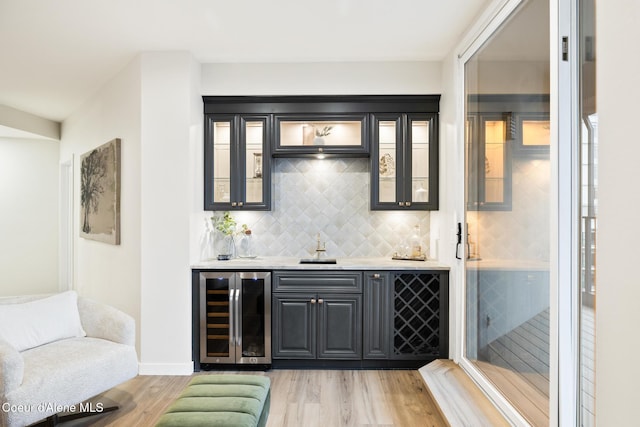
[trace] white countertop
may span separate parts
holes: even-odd
[[[272,257],[263,256],[254,258],[237,258],[227,261],[209,260],[196,263],[190,266],[193,269],[206,269],[229,270],[249,269],[272,270],[449,270],[451,267],[435,261],[422,261],[392,260],[391,258],[377,257],[352,257],[338,258],[336,264],[299,264],[300,258],[292,257]]]
[[[338,258],[336,264],[299,264],[300,258],[292,257],[261,256],[254,258],[235,258],[228,261],[208,260],[200,261],[191,265],[192,269],[240,270],[247,269],[272,270],[450,270],[448,265],[435,261],[420,261],[398,260],[382,257],[350,257]],[[549,271],[549,261],[529,260],[482,259],[478,260],[467,260],[467,270],[478,270],[530,271]]]

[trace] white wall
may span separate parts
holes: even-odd
[[[134,60],[75,112],[63,123],[60,150],[60,160],[64,162],[74,157],[75,195],[74,199],[75,235],[74,285],[79,294],[117,307],[136,318],[139,338],[140,324],[140,199],[141,195],[140,180],[140,146],[141,142],[140,117],[140,60]],[[78,237],[79,223],[80,155],[115,138],[121,138],[121,244],[117,246]]]
[[[635,267],[638,263],[637,243],[640,239],[638,215],[640,211],[640,192],[637,188],[640,143],[638,139],[638,103],[640,92],[637,77],[640,66],[640,57],[629,50],[629,43],[621,42],[620,36],[624,34],[624,40],[640,40],[640,3],[634,0],[608,0],[598,2],[596,23],[597,65],[597,107],[599,118],[599,182],[598,265],[596,325],[596,421],[598,426],[621,426],[637,424],[640,395],[640,365],[637,360],[640,349],[638,329],[640,322],[640,281]]]
[[[337,63],[280,63],[204,64],[202,68],[202,95],[301,95],[324,94],[437,94],[441,93],[441,66],[439,62],[379,62]]]
[[[1,296],[54,292],[58,291],[58,203],[59,143],[45,140],[2,138],[0,142],[0,292]]]
[[[80,294],[115,306],[135,317],[137,327],[137,344],[141,374],[188,374],[192,372],[191,349],[191,297],[189,259],[190,213],[193,202],[193,188],[202,178],[194,172],[192,159],[196,151],[202,151],[202,101],[199,97],[200,67],[188,53],[163,53],[143,53],[129,64],[67,120],[63,123],[61,159],[77,158],[85,152],[116,137],[122,140],[121,244],[117,246],[76,238],[75,285]],[[75,196],[75,213],[79,218],[79,198]],[[76,179],[76,194],[79,188],[79,178]],[[76,173],[78,177],[79,163],[76,159]]]
[[[193,194],[192,189],[203,177],[194,175],[190,169],[194,165],[191,157],[202,145],[202,99],[198,100],[200,75],[199,68],[189,53],[146,53],[141,55],[141,77],[142,81],[141,100],[141,224],[141,329],[140,374],[190,374],[193,370],[191,351],[191,293],[189,260],[190,240],[190,218]]]

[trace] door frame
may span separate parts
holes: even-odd
[[[559,290],[558,284],[575,281],[575,223],[574,197],[560,197],[572,194],[575,170],[572,148],[576,144],[564,144],[564,150],[559,150],[559,141],[574,137],[571,127],[572,120],[557,120],[571,112],[575,83],[573,68],[574,47],[570,47],[569,62],[562,64],[560,57],[562,50],[560,34],[575,34],[571,17],[574,12],[571,0],[550,0],[550,87],[551,155],[550,234],[550,365],[549,422],[552,427],[560,425],[575,425],[576,401],[576,347],[575,324],[572,318],[576,305],[568,285]],[[457,98],[456,107],[456,128],[458,152],[457,175],[465,177],[465,64],[525,0],[495,0],[477,22],[457,50],[457,60],[454,67]],[[454,266],[455,282],[460,284],[454,303],[456,328],[453,358],[478,385],[487,396],[514,426],[526,426],[530,425],[494,385],[465,357],[466,323],[465,315],[466,275],[464,255],[462,260],[456,260]],[[454,216],[456,221],[466,224],[465,192],[466,178],[458,183],[458,196]],[[575,409],[566,411],[559,407],[559,401],[568,402]],[[561,347],[558,339],[558,335],[571,336],[572,340],[564,340]],[[572,308],[564,311],[560,319],[558,306]],[[559,80],[570,81],[571,85],[559,85]],[[559,351],[564,352],[563,359],[559,359]]]

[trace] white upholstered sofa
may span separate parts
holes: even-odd
[[[135,348],[135,323],[132,317],[112,307],[80,297],[73,290],[53,295],[0,298],[0,427],[25,426],[50,417],[49,421],[55,421],[59,412],[78,412],[89,407],[80,403],[136,376],[138,371],[138,363]],[[90,408],[94,415],[105,409],[100,403]]]

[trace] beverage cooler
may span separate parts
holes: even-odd
[[[200,350],[200,363],[229,364],[271,364],[271,272],[199,272]]]

